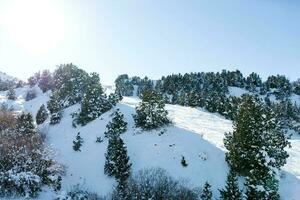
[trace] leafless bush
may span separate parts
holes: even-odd
[[[125,191],[122,193],[123,199],[116,188],[112,194],[112,199],[120,200],[126,199],[130,199],[149,200],[147,199],[156,200],[166,199],[175,200],[195,200],[199,199],[199,194],[198,190],[188,188],[186,183],[182,180],[176,180],[169,175],[164,169],[158,168],[152,168],[148,169],[142,170],[128,180]],[[124,199],[124,193],[126,197]]]
[[[10,109],[4,104],[3,103],[0,107],[0,131],[10,128],[13,128],[15,126],[16,122],[16,118],[12,109]]]

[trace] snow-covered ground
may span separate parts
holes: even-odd
[[[228,168],[225,159],[223,141],[224,133],[232,130],[232,122],[217,114],[213,114],[201,109],[180,106],[178,105],[167,105],[166,107],[169,112],[169,118],[173,121],[172,125],[159,130],[148,132],[144,132],[134,128],[134,124],[132,116],[135,111],[135,106],[139,103],[139,99],[135,97],[124,97],[122,101],[117,106],[125,116],[125,119],[128,123],[128,131],[123,134],[122,137],[127,146],[132,166],[133,171],[148,167],[162,167],[175,177],[189,180],[191,187],[196,186],[202,186],[205,181],[209,181],[212,185],[214,196],[217,198],[219,194],[218,190],[224,186],[225,181]],[[96,143],[96,137],[104,137],[105,126],[110,120],[112,111],[107,112],[97,119],[82,127],[73,128],[71,113],[75,112],[79,107],[79,105],[74,105],[64,110],[63,117],[61,123],[50,127],[47,122],[40,127],[47,131],[47,143],[51,145],[57,152],[56,157],[58,161],[66,166],[66,174],[63,178],[62,189],[66,191],[75,185],[79,184],[81,188],[85,188],[100,194],[105,194],[109,193],[115,183],[114,179],[107,177],[104,173],[105,154],[108,141],[105,138],[103,143]],[[288,163],[284,166],[280,186],[280,192],[282,199],[291,200],[299,199],[300,195],[300,136],[296,136],[291,137],[292,148],[288,150],[289,154]],[[0,92],[0,103],[4,102],[18,110],[24,110],[31,112],[35,115],[41,104],[46,104],[50,94],[48,93],[43,94],[37,87],[38,97],[28,102],[23,101],[28,88],[17,89],[18,100],[14,101],[8,101],[5,96],[6,92]],[[80,152],[74,152],[72,148],[74,138],[79,131],[84,142]],[[55,194],[48,191],[41,194],[40,199],[51,199]],[[180,163],[182,155],[186,159],[188,166],[184,168]],[[240,95],[244,92],[233,89],[236,95]],[[113,88],[104,87],[108,92]]]

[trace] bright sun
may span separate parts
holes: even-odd
[[[59,9],[54,3],[56,1],[38,0],[17,0],[15,1],[10,1],[7,7],[1,15],[1,23],[9,36],[19,47],[23,49],[28,53],[32,55],[38,55],[45,54],[55,47],[63,40],[65,32],[65,26],[63,14]]]

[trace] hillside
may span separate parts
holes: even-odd
[[[211,182],[214,197],[218,198],[219,194],[218,190],[224,186],[228,168],[225,159],[223,141],[224,133],[232,130],[232,121],[226,119],[218,114],[210,113],[203,109],[166,104],[166,108],[169,113],[169,117],[172,121],[171,125],[162,129],[154,131],[144,131],[134,128],[134,124],[132,116],[139,101],[137,97],[124,97],[122,101],[113,109],[119,108],[128,123],[128,130],[122,136],[127,147],[133,171],[148,167],[161,167],[177,178],[186,178],[191,186],[201,187],[207,181]],[[65,165],[66,169],[66,174],[63,178],[62,187],[62,191],[67,191],[73,186],[79,184],[82,188],[102,194],[108,194],[115,183],[114,179],[106,176],[103,172],[103,168],[105,160],[104,154],[107,146],[107,138],[100,144],[95,142],[96,138],[100,136],[104,138],[105,125],[109,122],[112,110],[104,114],[99,118],[82,127],[73,128],[71,113],[79,109],[79,105],[76,104],[63,110],[63,118],[59,124],[50,126],[48,121],[38,128],[47,131],[47,137],[46,142],[52,146],[56,152],[56,160]],[[288,149],[290,156],[283,170],[280,183],[280,194],[282,199],[291,200],[296,200],[300,195],[300,137],[294,134],[291,139],[292,148]],[[6,103],[19,111],[31,112],[35,116],[37,111],[41,104],[45,104],[49,100],[50,92],[42,93],[37,86],[37,97],[29,102],[24,100],[28,87],[16,89],[17,101],[6,100],[5,92],[0,92],[0,103]],[[74,138],[79,131],[84,141],[81,152],[74,152],[72,148]],[[47,189],[40,195],[39,199],[49,199],[54,198],[55,194]],[[247,91],[232,87],[229,95],[238,96]],[[186,159],[188,166],[184,167],[179,163],[183,155]],[[243,180],[239,180],[242,186]],[[299,100],[299,95],[295,97]],[[160,134],[162,130],[164,134]]]

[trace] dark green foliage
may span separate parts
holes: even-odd
[[[110,103],[111,104],[114,106],[116,106],[117,103],[123,99],[121,98],[123,98],[121,94],[117,92],[109,94],[108,99],[108,100]]]
[[[270,89],[274,91],[271,92],[277,97],[275,98],[282,100],[290,96],[292,91],[292,86],[290,82],[286,77],[281,75],[276,75],[278,76],[269,76],[266,82],[265,83],[267,89],[270,90]]]
[[[200,196],[201,200],[212,200],[212,195],[211,186],[207,181],[204,185],[204,186],[202,190],[202,192]]]
[[[102,137],[100,136],[96,138],[96,143],[102,143],[103,141]]]
[[[145,130],[148,130],[158,128],[171,122],[169,120],[167,117],[168,112],[165,109],[165,104],[163,99],[161,95],[152,90],[146,90],[146,92],[145,90],[141,96],[142,100],[142,101],[136,108],[136,114],[132,117],[134,117],[135,125]]]
[[[226,185],[224,189],[220,190],[220,199],[223,200],[242,200],[242,193],[239,188],[238,183],[238,181],[236,173],[232,170],[230,170],[227,177]]]
[[[118,110],[120,109],[115,109],[117,110],[113,112],[111,116],[112,116],[112,120],[107,124],[105,133],[104,133],[106,138],[109,138],[113,136],[122,134],[123,133],[127,130],[127,122],[124,121],[124,115]]]
[[[42,105],[39,109],[36,116],[36,122],[38,125],[44,123],[44,122],[48,117],[48,113],[44,104],[42,104]]]
[[[89,84],[89,77],[88,73],[81,69],[80,69],[71,63],[71,64],[60,65],[54,72],[53,75],[53,89],[57,96],[60,101],[64,102],[62,106],[67,107],[76,103],[80,102],[83,97],[87,87]]]
[[[132,96],[133,94],[133,92],[134,88],[132,83],[127,74],[122,74],[124,75],[119,75],[115,81],[116,91],[116,93],[118,93],[123,96]]]
[[[23,113],[19,115],[17,119],[16,130],[19,133],[25,135],[32,135],[36,134],[35,127],[33,122],[33,118],[31,114],[29,113]]]
[[[85,125],[89,122],[97,118],[102,114],[107,111],[111,109],[112,107],[111,103],[105,97],[100,83],[100,79],[98,74],[94,73],[92,73],[90,78],[88,82],[87,81],[88,85],[82,100],[81,102],[81,106],[80,111],[76,119],[77,124],[84,125]]]
[[[115,177],[118,183],[124,184],[129,177],[130,175],[130,169],[132,164],[129,162],[129,158],[127,155],[127,150],[125,145],[123,141],[120,137],[121,136],[114,136],[109,138],[108,146],[107,148],[107,152],[105,155],[106,159],[104,169],[106,175]]]
[[[83,140],[81,136],[80,137],[80,132],[78,132],[74,141],[73,142],[73,150],[76,151],[82,151],[80,149],[83,143]]]
[[[50,99],[47,103],[47,107],[50,112],[51,115],[50,120],[50,124],[56,124],[60,122],[62,115],[62,104],[57,94],[58,93],[53,93],[50,97]]]
[[[6,95],[9,100],[16,100],[16,96],[15,89],[11,87],[12,88],[9,88],[8,92],[7,90],[7,95]]]
[[[300,79],[297,79],[299,80],[295,81],[292,83],[293,87],[293,92],[298,95],[300,95]]]
[[[257,73],[252,72],[246,79],[245,83],[246,85],[246,89],[252,92],[256,92],[262,85],[262,81],[260,77]]]
[[[188,165],[186,161],[184,156],[182,156],[181,163],[181,164],[183,167],[187,167]]]
[[[141,79],[137,89],[137,95],[141,97],[141,96],[145,90],[146,91],[152,90],[154,89],[153,86],[154,85],[152,79],[151,81],[148,77],[144,77],[146,78]]]
[[[288,155],[285,149],[289,144],[275,114],[268,108],[264,106],[260,99],[252,96],[244,96],[242,104],[234,125],[234,129],[232,133],[225,134],[224,144],[228,151],[226,154],[226,159],[233,170],[248,177],[251,187],[259,189],[263,188],[266,193],[277,193],[278,187],[278,181],[277,179],[279,170],[286,162]]]

